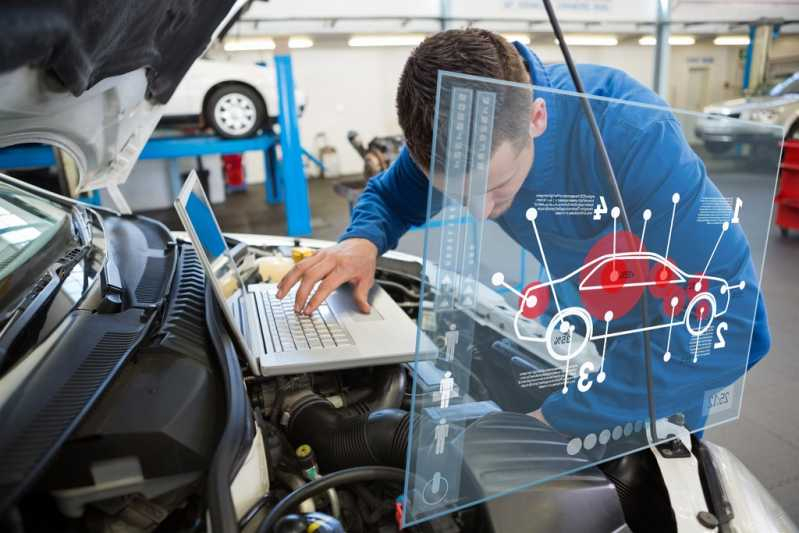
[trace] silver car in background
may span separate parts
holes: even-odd
[[[799,71],[791,76],[772,86],[766,84],[751,96],[729,100],[707,106],[703,111],[707,116],[698,120],[695,131],[696,136],[702,140],[706,149],[713,154],[722,154],[738,143],[750,143],[754,145],[773,147],[781,139],[765,133],[764,128],[754,128],[745,122],[730,119],[741,119],[749,121],[783,126],[786,139],[799,138]]]

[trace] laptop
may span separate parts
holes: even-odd
[[[370,314],[359,313],[352,297],[352,287],[346,285],[333,292],[311,316],[299,315],[292,312],[296,287],[280,301],[276,297],[277,285],[269,283],[244,284],[196,172],[191,172],[174,203],[177,213],[197,252],[223,313],[239,343],[246,352],[248,362],[254,374],[264,376],[281,375],[367,366],[410,362],[414,360],[416,351],[417,326],[378,283],[369,293]],[[425,360],[436,357],[438,350],[423,332],[418,332]]]

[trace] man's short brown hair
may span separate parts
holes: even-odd
[[[471,28],[463,30],[450,30],[438,33],[427,38],[411,53],[401,75],[396,100],[397,113],[411,156],[424,172],[429,172],[435,111],[438,71],[442,70],[483,77],[530,84],[530,78],[521,57],[514,47],[500,35],[486,30]],[[530,92],[526,94],[526,102],[521,104],[498,106],[499,111],[494,122],[510,126],[510,130],[522,133],[529,129],[529,113],[524,114],[526,103],[531,104]],[[494,148],[500,141],[509,139],[506,131],[503,139],[502,131],[495,131]],[[506,112],[503,117],[503,107]]]

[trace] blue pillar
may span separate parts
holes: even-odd
[[[278,55],[274,58],[277,76],[279,108],[280,141],[282,153],[282,160],[280,176],[285,197],[285,207],[289,236],[306,236],[311,234],[310,213],[307,184],[302,161],[302,148],[300,142],[291,57],[287,55]]]
[[[749,35],[750,41],[747,47],[744,67],[742,88],[745,90],[749,88],[750,80],[750,75],[753,52],[756,36],[756,25],[749,25]]]
[[[276,147],[274,144],[264,151],[264,158],[266,177],[265,186],[266,198],[266,202],[271,205],[280,204],[284,202],[284,188],[282,183],[281,168],[277,158]]]

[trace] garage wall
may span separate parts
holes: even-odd
[[[329,143],[337,148],[341,172],[345,174],[356,173],[362,171],[362,161],[347,142],[346,135],[349,130],[357,130],[366,141],[375,136],[401,133],[396,117],[394,103],[399,76],[411,49],[406,47],[388,48],[350,48],[346,46],[327,46],[292,51],[295,82],[306,94],[308,104],[306,112],[300,121],[302,143],[308,149],[315,152],[317,134],[325,133]],[[653,48],[638,46],[634,45],[605,48],[583,48],[572,51],[577,61],[599,63],[626,69],[633,77],[648,85],[651,79]],[[533,45],[533,49],[546,62],[560,61],[559,49],[554,45]],[[259,60],[272,61],[271,53],[237,52],[230,55],[232,61],[253,62]],[[258,164],[248,165],[249,174],[256,181],[262,180]]]
[[[300,122],[303,146],[315,152],[317,134],[325,133],[329,143],[337,148],[342,174],[359,173],[362,169],[362,162],[346,140],[346,133],[352,129],[359,131],[366,141],[374,136],[400,133],[395,114],[394,101],[398,79],[411,48],[351,48],[342,43],[292,51],[295,78],[298,86],[307,94],[308,108]],[[712,102],[739,96],[741,92],[742,66],[742,48],[714,46],[709,40],[702,40],[694,46],[671,48],[668,102],[676,108],[698,110]],[[637,38],[629,38],[616,47],[575,47],[571,50],[577,61],[602,64],[622,69],[647,86],[651,85],[654,48],[637,45]],[[531,45],[544,62],[561,62],[560,50],[550,41],[540,38]],[[271,63],[271,52],[239,52],[229,55],[232,61],[252,62],[263,59]],[[785,36],[777,40],[780,50],[799,50],[799,37]],[[256,181],[262,180],[260,164],[251,164],[249,175]],[[707,82],[700,87],[697,83],[706,78]]]

